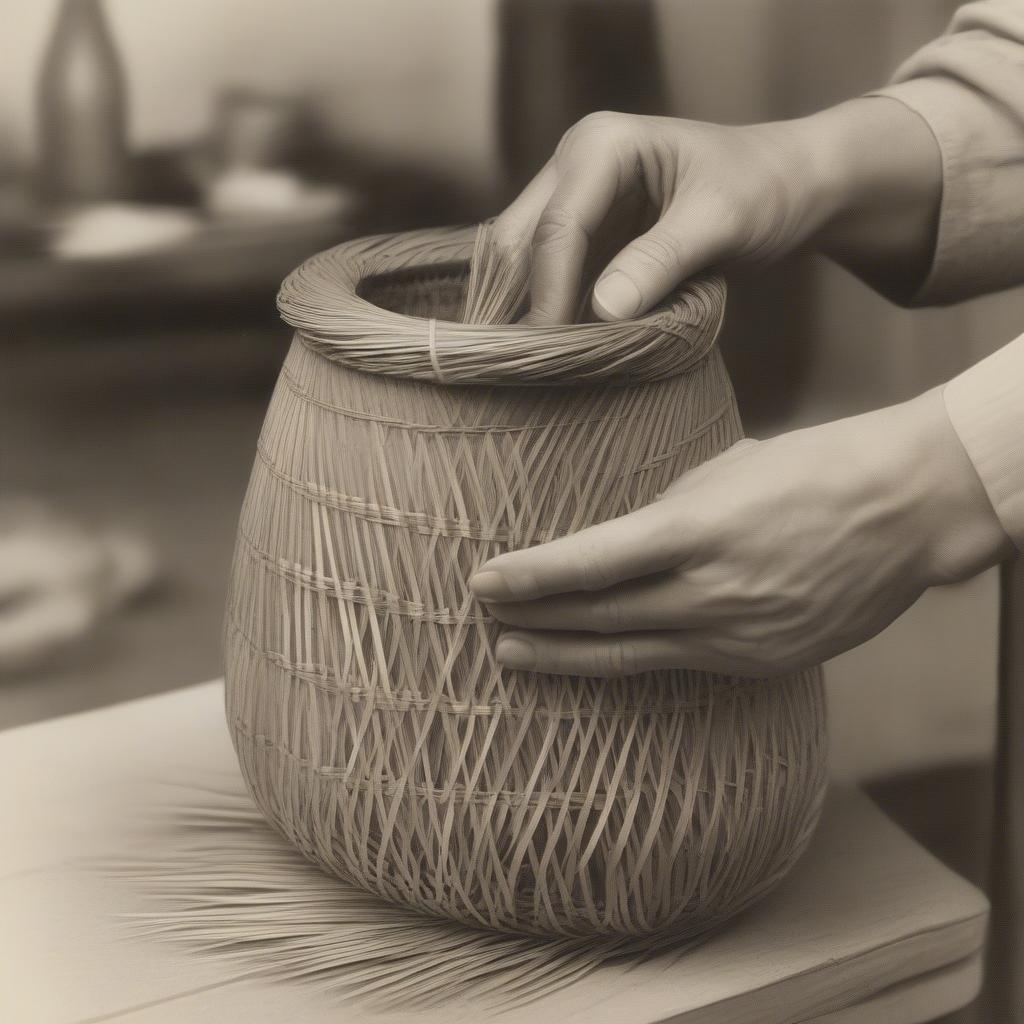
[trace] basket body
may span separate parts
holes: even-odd
[[[633,510],[653,500],[674,478],[718,453],[742,435],[724,364],[713,346],[685,372],[661,381],[622,386],[538,387],[442,385],[365,373],[331,360],[296,338],[269,407],[240,523],[226,631],[228,719],[244,776],[261,810],[302,852],[325,869],[387,898],[472,925],[544,935],[698,935],[751,903],[776,884],[803,850],[815,826],[825,781],[824,707],[818,670],[761,683],[686,671],[653,672],[614,680],[563,678],[500,669],[492,655],[499,627],[471,597],[465,582],[484,561],[503,551],[544,541]]]

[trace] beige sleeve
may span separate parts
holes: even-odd
[[[955,378],[945,386],[943,393],[949,417],[981,480],[1002,526],[1018,548],[1024,550],[1024,334],[1012,342]]]
[[[930,272],[912,301],[915,306],[946,303],[1024,282],[1024,0],[981,0],[958,9],[945,35],[919,50],[897,70],[892,84],[873,93],[898,99],[925,119],[939,143],[943,167],[943,190],[936,248]]]

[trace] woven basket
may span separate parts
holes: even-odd
[[[750,904],[777,884],[805,847],[816,823],[825,784],[824,708],[819,670],[763,682],[695,671],[660,671],[612,680],[548,676],[500,669],[493,656],[498,627],[467,589],[468,577],[494,554],[557,537],[648,504],[675,478],[742,437],[732,390],[714,342],[725,301],[720,278],[700,278],[641,321],[549,329],[455,323],[464,305],[474,233],[461,229],[363,240],[310,259],[286,281],[278,305],[297,331],[269,408],[241,517],[226,631],[228,719],[244,776],[263,814],[304,854],[327,870],[395,902],[487,928],[549,936],[697,936]]]

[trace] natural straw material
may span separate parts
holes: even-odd
[[[483,234],[474,279],[469,282],[466,262],[473,253],[474,235],[450,230],[370,238],[337,247],[310,258],[285,281],[278,298],[279,310],[310,349],[345,366],[374,374],[452,384],[497,384],[519,388],[532,384],[632,383],[659,380],[681,373],[708,355],[724,314],[725,284],[715,275],[697,279],[650,315],[635,321],[532,328],[501,322],[511,317],[522,298],[525,279],[517,263],[495,258]],[[430,318],[436,318],[432,344]]]
[[[241,518],[227,626],[227,714],[244,775],[261,810],[311,861],[392,901],[473,925],[544,935],[697,936],[758,899],[777,883],[802,852],[816,823],[825,781],[824,711],[819,671],[765,681],[734,679],[693,671],[660,671],[612,680],[547,676],[501,669],[493,656],[498,627],[467,589],[469,576],[492,555],[566,534],[648,504],[681,473],[707,460],[742,436],[733,394],[714,342],[724,306],[724,285],[716,276],[696,280],[638,322],[545,328],[455,322],[467,305],[471,315],[508,319],[522,300],[522,268],[498,259],[485,240],[476,253],[474,295],[466,296],[474,232],[444,231],[363,240],[313,257],[282,288],[279,307],[297,332],[270,406]]]
[[[613,961],[629,967],[658,956],[668,964],[695,944],[671,938],[541,938],[470,928],[387,902],[343,880],[322,874],[272,830],[235,779],[212,778],[177,783],[173,800],[139,809],[136,841],[125,856],[100,862],[96,867],[135,893],[139,908],[121,917],[133,937],[173,941],[194,955],[221,962],[235,979],[254,978],[304,982],[328,996],[340,997],[338,1024],[346,1020],[345,1007],[355,1004],[376,1010],[411,1011],[471,1000],[477,1021],[560,990]]]

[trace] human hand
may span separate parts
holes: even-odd
[[[530,309],[523,322],[540,325],[576,320],[581,286],[596,277],[592,309],[603,320],[621,320],[645,313],[683,280],[710,266],[768,263],[815,239],[845,264],[884,288],[886,275],[898,279],[919,274],[932,249],[934,215],[942,185],[936,142],[923,120],[896,101],[883,98],[856,99],[808,118],[749,126],[726,126],[672,118],[606,113],[590,114],[567,132],[550,161],[493,224],[497,245],[512,253],[530,252]]]
[[[684,667],[752,677],[771,676],[813,665],[856,645],[883,629],[928,587],[966,578],[1007,556],[1012,547],[947,416],[941,393],[936,390],[906,404],[757,442],[744,441],[676,481],[661,499],[635,512],[537,547],[503,554],[485,564],[470,582],[475,594],[499,621],[516,628],[498,641],[497,658],[510,668],[560,674],[619,676],[653,669]]]

